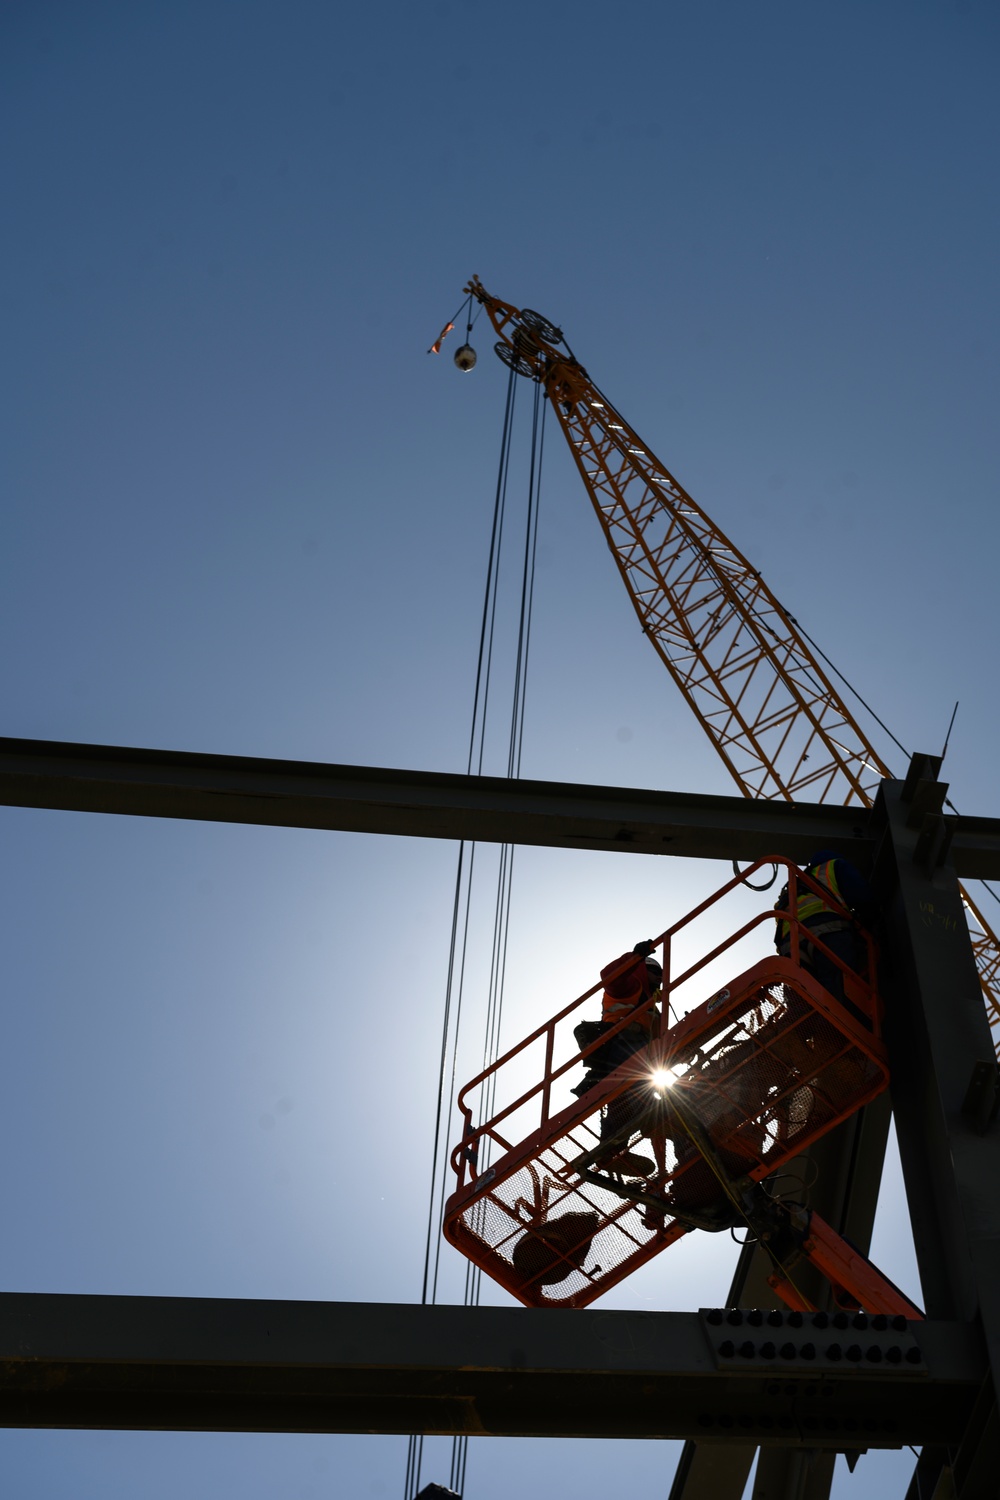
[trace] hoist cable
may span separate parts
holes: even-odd
[[[522,756],[528,662],[537,544],[545,407],[536,385],[532,417],[527,514],[525,526],[517,641],[510,714],[507,771],[509,779],[519,774]],[[493,1066],[500,1052],[508,954],[515,850],[513,845],[501,845],[497,874],[482,1071]],[[468,1458],[468,1436],[457,1436],[453,1441],[451,1483],[460,1494],[464,1492]],[[464,1299],[466,1306],[479,1306],[483,1277],[482,1269],[469,1262],[466,1268]],[[497,1078],[490,1073],[480,1094],[480,1119],[489,1119],[495,1109]],[[484,1139],[484,1154],[477,1162],[477,1171],[483,1171],[489,1166],[492,1144],[488,1137]],[[491,637],[496,601],[491,612]]]
[[[533,404],[528,493],[515,669],[511,707],[507,774],[510,779],[519,772],[521,757],[533,588],[542,456],[541,433],[544,417],[541,388],[536,383]],[[514,855],[513,846],[504,845],[501,852],[494,923],[494,939],[491,969],[491,1010],[488,1018],[484,1069],[492,1064],[498,1055],[502,1018]],[[489,1118],[495,1096],[496,1078],[492,1075],[486,1093],[484,1117]]]
[[[447,1183],[447,1159],[438,1164],[455,1081],[470,924],[476,845],[462,843],[459,850],[452,919],[426,1247],[422,1299],[434,1303],[437,1295]],[[499,586],[507,506],[517,374],[511,368],[508,381],[480,633],[466,772],[483,774],[488,714],[495,691],[494,674],[500,593]],[[528,494],[516,649],[507,750],[507,777],[520,774],[537,542],[545,406],[537,386],[533,405]],[[513,845],[501,845],[494,904],[487,1007],[483,1045],[483,1070],[490,1068],[499,1054],[508,950],[514,855]],[[424,1437],[412,1435],[407,1460],[405,1500],[412,1500],[420,1484]],[[468,1439],[456,1436],[452,1447],[451,1484],[461,1492],[465,1481]],[[466,1263],[465,1305],[478,1305],[482,1279],[481,1269]],[[488,1118],[495,1104],[496,1078],[490,1076],[480,1100],[481,1118]],[[475,1169],[485,1170],[491,1145],[487,1136]],[[451,1094],[446,1094],[449,1038],[451,1042]]]
[[[870,705],[822,650],[793,615],[789,612],[781,602],[777,601],[788,621],[795,627],[840,680],[888,736],[902,753],[906,759],[910,760],[910,754],[905,747],[876,713]]]
[[[540,446],[539,441],[539,394],[536,386],[531,442],[528,505],[522,573],[515,675],[511,706],[507,775],[513,777],[520,765],[524,710],[527,658],[534,571],[534,544],[537,538],[537,524]],[[485,1072],[498,1054],[502,1012],[513,864],[513,847],[505,844],[501,848],[494,912],[494,927],[489,988],[489,1004],[485,1034],[482,1067]],[[483,1105],[488,1116],[490,1106],[488,1093]]]
[[[457,933],[460,911],[465,841],[459,847],[456,875],[441,1043],[441,1053],[438,1092],[433,1143],[427,1231],[421,1299],[421,1305],[427,1305],[433,1233],[435,1192],[442,1129],[444,1125],[444,1082],[446,1074],[448,1041]],[[411,1500],[416,1495],[419,1482],[423,1447],[423,1434],[411,1434],[409,1438],[403,1500]],[[438,1234],[435,1246],[433,1284],[430,1299],[432,1304],[435,1299],[440,1252],[440,1238]],[[442,1193],[447,1164],[442,1162],[441,1171]]]
[[[502,976],[498,960],[498,949],[505,926],[503,911],[507,892],[506,906],[509,913],[509,873],[513,854],[509,845],[501,845],[494,912],[494,931],[488,987],[488,1000],[484,1034],[482,1070],[486,1070],[493,1062],[502,1006]],[[507,424],[505,455],[498,484],[498,500],[495,526],[496,544],[488,629],[484,644],[485,662],[481,716],[479,722],[479,745],[478,772],[482,773],[486,741],[485,736],[492,672],[499,590],[500,559],[510,465],[510,424]],[[481,1273],[473,1266],[471,1275],[466,1276],[466,1305],[478,1304]],[[495,1081],[491,1079],[480,1096],[480,1109],[483,1119],[489,1116]],[[486,1138],[482,1156],[477,1163],[479,1172],[485,1170],[489,1163],[491,1142]],[[516,389],[515,371],[510,370],[509,389]],[[466,906],[471,903],[471,884]],[[513,414],[513,395],[509,406]]]
[[[465,840],[459,843],[442,1030],[441,1051],[421,1303],[435,1302],[440,1264],[441,1229],[448,1162],[443,1160],[438,1183],[438,1164],[441,1153],[441,1140],[453,1096],[468,933],[471,881],[475,858],[475,844],[470,845],[467,860]],[[480,729],[479,768],[481,773],[496,604],[496,582],[498,573],[516,389],[515,373],[512,369],[508,381],[483,604],[466,772],[472,774],[478,725]],[[410,1434],[404,1485],[404,1500],[413,1500],[420,1483],[423,1449],[423,1434]],[[452,1000],[455,987],[459,929],[463,926],[454,1023],[452,1025]],[[452,1035],[451,1093],[446,1102],[445,1081],[447,1074],[448,1038]],[[464,891],[464,922],[461,921]]]
[[[533,406],[528,495],[517,639],[508,746],[507,777],[512,778],[520,774],[537,544],[545,407],[537,385]],[[489,1069],[499,1056],[509,939],[515,846],[501,845],[496,885],[487,1008],[481,1071]],[[459,1494],[464,1493],[468,1459],[468,1436],[462,1435],[453,1438],[450,1484]],[[463,1298],[465,1306],[479,1306],[483,1276],[482,1268],[467,1262]],[[495,1107],[497,1079],[492,1073],[482,1087],[479,1106],[481,1119],[489,1119]],[[483,1156],[475,1164],[481,1173],[489,1166],[492,1142],[485,1136]],[[491,614],[491,650],[496,601],[495,594]]]
[[[501,443],[501,449],[487,569],[487,576],[481,625],[467,770],[467,774],[471,774],[479,710],[480,691],[483,686],[484,660],[488,677],[489,660],[485,659],[485,645],[490,617],[490,602],[495,593],[494,581],[495,565],[502,536],[502,525],[509,458],[510,437],[515,403],[516,373],[510,370]],[[480,752],[480,771],[482,763],[482,742]],[[485,724],[485,701],[482,716]]]
[[[447,1045],[454,974],[455,943],[459,918],[464,856],[464,841],[459,848],[451,928],[451,940],[446,985],[444,1015],[442,1033],[437,1105],[432,1160],[431,1187],[431,1212],[428,1217],[428,1224],[421,1298],[421,1303],[426,1305],[428,1298],[428,1284],[430,1269],[433,1216],[433,1207],[442,1125],[444,1086],[447,1068]]]
[[[420,1464],[422,1457],[423,1436],[414,1434],[409,1436],[406,1473],[404,1484],[404,1500],[412,1500],[416,1493],[416,1487],[419,1482]]]
[[[508,777],[514,777],[519,769],[520,743],[523,732],[523,705],[527,668],[528,631],[533,590],[534,568],[534,542],[537,532],[536,466],[540,468],[539,419],[539,404],[542,399],[541,385],[535,384],[534,394],[529,472],[529,485],[515,672],[508,759]]]
[[[450,1112],[451,1104],[456,1092],[457,1046],[460,1028],[470,912],[469,894],[472,890],[476,848],[475,843],[470,843],[468,865],[465,885],[464,918],[461,946],[461,958],[459,964],[451,1065],[450,1086],[445,1096],[448,1103],[444,1111],[445,1119]],[[438,1202],[438,1208],[434,1238],[434,1265],[430,1299],[433,1304],[436,1300],[441,1248],[448,1165],[446,1160],[442,1165]],[[453,932],[453,944],[457,944]]]
[[[537,538],[537,499],[540,461],[539,418],[540,389],[536,384],[533,407],[528,496],[522,571],[517,644],[510,718],[507,770],[508,779],[516,775],[520,765],[526,691],[527,654],[534,575],[534,543]],[[502,1017],[514,856],[513,846],[503,845],[501,849],[494,917],[494,932],[490,980],[490,1001],[487,1018],[482,1067],[485,1072],[499,1054],[499,1040]],[[492,1111],[496,1082],[495,1075],[488,1082],[483,1103],[483,1116],[487,1119]]]
[[[467,314],[466,337],[466,343],[470,343],[472,331],[483,309],[482,304],[477,302],[473,314],[473,299],[470,293],[467,303],[468,309]]]
[[[467,856],[462,842],[457,869],[442,1046],[442,1057],[422,1300],[436,1300],[448,1163],[442,1162],[439,1181],[437,1167],[447,1110],[444,1084],[447,1071],[448,1037],[452,1036],[451,1083],[454,1092],[476,847],[471,844]],[[467,766],[482,775],[493,673],[499,596],[499,579],[509,477],[517,373],[511,370],[508,384],[482,615]],[[539,426],[539,396],[536,389],[533,415],[528,506],[507,771],[509,777],[519,772],[523,734],[526,677],[538,523],[538,498],[544,412]],[[484,1067],[489,1067],[499,1053],[512,891],[513,847],[505,844],[501,849],[494,906],[494,926],[484,1043]],[[423,1436],[415,1435],[410,1439],[406,1483],[406,1500],[411,1500],[419,1485],[423,1450]],[[467,1437],[453,1440],[451,1480],[461,1493],[467,1465]],[[466,1264],[465,1304],[478,1305],[481,1283],[479,1268]],[[484,1104],[487,1118],[497,1084],[491,1078]]]
[[[537,476],[534,524],[531,540],[531,564],[528,591],[528,605],[525,635],[524,680],[526,685],[530,644],[537,549],[538,525],[540,510],[540,497],[541,479],[544,450],[545,422],[548,403],[543,401],[541,408],[541,420],[538,442]],[[514,775],[519,778],[521,766],[521,753],[523,746],[523,731],[526,691],[521,697],[518,752]]]
[[[502,546],[516,390],[515,372],[511,370],[509,378],[501,443],[481,626],[467,767],[467,773],[471,773],[474,759],[477,725],[479,734],[478,774],[482,773],[485,744],[485,726],[489,700],[496,619],[500,557]],[[450,1101],[453,1097],[458,1044],[458,1027],[464,983],[475,847],[471,844],[465,895],[465,915],[459,970],[458,1000],[452,1054],[452,1088],[446,1112],[450,1110]],[[441,1173],[432,1298],[436,1296],[447,1173],[446,1162]],[[449,972],[452,968],[458,929],[454,927]]]
[[[545,409],[536,386],[533,414],[529,470],[528,502],[522,569],[517,648],[511,707],[507,775],[512,777],[519,773],[522,752],[528,654],[537,540],[542,445],[541,440]],[[494,924],[488,992],[489,996],[482,1061],[482,1072],[491,1067],[499,1054],[508,949],[514,862],[514,846],[502,845],[500,853],[494,909]],[[492,1075],[485,1081],[480,1101],[480,1118],[489,1118],[495,1106],[496,1076]],[[478,1305],[483,1273],[478,1267],[470,1266],[466,1279],[466,1298],[471,1305]],[[490,1141],[486,1139],[484,1157],[477,1165],[481,1172],[489,1165]]]

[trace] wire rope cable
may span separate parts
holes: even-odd
[[[437,1301],[448,1162],[442,1159],[442,1142],[455,1091],[458,1050],[468,958],[477,845],[462,841],[458,852],[449,949],[421,1302]],[[515,413],[516,370],[510,369],[505,407],[481,621],[466,772],[482,774],[487,747],[487,725],[496,691],[500,565],[504,542]],[[527,508],[520,571],[520,594],[507,743],[507,777],[518,777],[521,767],[534,590],[546,404],[536,386],[532,415]],[[493,909],[493,925],[482,1055],[482,1069],[490,1068],[499,1055],[507,965],[515,848],[500,846]],[[413,1500],[420,1487],[423,1456],[423,1435],[410,1435],[403,1500]],[[453,1438],[449,1484],[459,1493],[464,1491],[468,1457],[468,1437]],[[483,1272],[467,1261],[465,1271],[464,1306],[478,1306]],[[480,1100],[481,1118],[487,1118],[494,1101],[495,1080],[490,1079]],[[476,1166],[480,1172],[488,1165],[489,1139]]]
[[[533,407],[527,511],[522,562],[517,644],[510,712],[507,775],[512,778],[519,775],[521,766],[537,542],[545,408],[537,385]],[[501,845],[494,906],[494,921],[482,1069],[490,1068],[499,1056],[508,955],[514,866],[514,846]],[[451,1484],[461,1495],[464,1491],[468,1457],[468,1436],[454,1438]],[[483,1277],[482,1268],[469,1263],[465,1273],[465,1306],[479,1306]],[[495,1106],[495,1075],[491,1075],[480,1102],[480,1118],[489,1118]],[[489,1140],[485,1155],[477,1165],[483,1171],[489,1164]]]
[[[440,1059],[421,1297],[421,1305],[435,1302],[440,1266],[440,1222],[443,1216],[447,1162],[440,1162],[440,1183],[438,1173],[442,1138],[450,1108],[450,1095],[446,1105],[445,1082],[448,1072],[448,1045],[452,1038],[452,1091],[453,1095],[469,918],[469,894],[475,858],[475,844],[470,845],[466,859],[466,841],[462,840],[458,850],[441,1039]],[[492,623],[495,619],[495,588],[502,534],[516,389],[515,378],[511,370],[506,397],[484,593],[467,760],[467,774],[472,774],[478,727],[485,720],[492,649]],[[423,1434],[411,1434],[409,1438],[403,1500],[414,1500],[420,1483],[423,1451]],[[479,771],[482,767],[484,735],[480,732]],[[456,955],[461,951],[461,956],[456,983]],[[459,950],[458,936],[461,925],[463,940]]]

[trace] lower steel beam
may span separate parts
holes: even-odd
[[[504,1436],[671,1438],[708,1437],[715,1442],[842,1450],[956,1442],[983,1377],[985,1357],[973,1329],[943,1322],[909,1325],[922,1357],[919,1370],[869,1362],[821,1370],[791,1356],[753,1362],[719,1359],[720,1328],[699,1314],[540,1310],[3,1293],[0,1297],[0,1425],[18,1427],[456,1434]]]

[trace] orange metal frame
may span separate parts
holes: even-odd
[[[782,858],[762,860],[731,880],[657,938],[664,966],[663,994],[667,999],[756,929],[780,916],[790,922],[791,956],[769,956],[745,970],[571,1104],[552,1110],[554,1092],[566,1092],[567,1076],[624,1030],[628,1016],[584,1049],[559,1045],[598,985],[570,1003],[462,1089],[457,1103],[463,1119],[462,1137],[450,1155],[458,1182],[445,1210],[445,1235],[454,1245],[528,1306],[584,1306],[703,1220],[719,1193],[706,1163],[677,1123],[688,1109],[709,1120],[713,1149],[749,1183],[767,1177],[886,1087],[888,1077],[874,980],[876,954],[867,935],[867,976],[854,974],[795,918],[798,893],[803,886],[830,900],[818,883]],[[788,883],[788,908],[760,911],[682,972],[671,973],[672,950],[685,928],[771,863],[785,869]],[[647,1182],[632,1182],[602,1164],[601,1114],[639,1096],[657,1067],[677,1072],[675,1083],[637,1133],[652,1144],[656,1168]],[[843,976],[845,1007],[801,964],[805,941],[822,950]],[[524,1055],[534,1047],[544,1058],[540,1076],[523,1086]],[[501,1101],[476,1125],[472,1100],[477,1097]],[[510,1138],[515,1121],[523,1132],[527,1112],[530,1126],[518,1141]]]
[[[903,1316],[910,1320],[923,1320],[924,1314],[864,1256],[839,1235],[818,1214],[797,1210],[802,1218],[798,1252],[822,1274],[833,1289],[835,1302],[843,1309],[859,1309],[878,1315]],[[807,1312],[818,1310],[799,1292],[786,1273],[775,1271],[768,1279],[770,1285],[792,1310]],[[794,1218],[797,1211],[793,1207],[789,1216]]]

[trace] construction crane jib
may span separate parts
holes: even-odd
[[[892,773],[870,743],[790,617],[749,562],[705,514],[595,384],[570,349],[560,329],[534,310],[517,308],[492,296],[474,276],[464,291],[483,306],[498,337],[494,351],[513,370],[540,383],[563,430],[642,627],[745,795],[755,799],[799,799],[871,806],[880,781]],[[1000,944],[971,897],[963,891],[976,960],[995,1042],[1000,1052]]]

